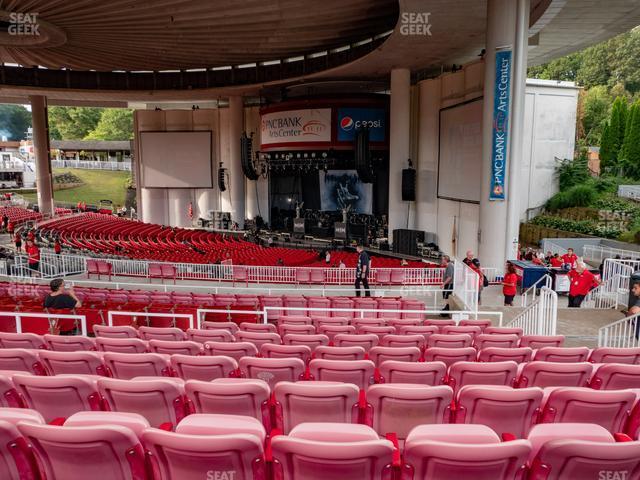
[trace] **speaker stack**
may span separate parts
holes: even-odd
[[[401,184],[402,201],[416,201],[416,170],[412,168],[402,169],[402,186]]]
[[[246,177],[250,180],[256,180],[259,178],[259,174],[256,172],[255,167],[253,161],[252,138],[247,136],[243,131],[241,138],[241,163],[243,172]]]
[[[220,165],[218,171],[218,186],[220,191],[222,192],[226,191],[226,169],[222,167],[222,162],[220,162]]]
[[[369,130],[366,128],[362,128],[357,130],[355,137],[355,165],[358,176],[363,183],[373,183],[375,179],[375,172],[372,165],[370,148],[369,143]]]
[[[403,229],[397,229],[393,231],[393,252],[398,253],[415,256],[418,256],[418,243],[424,243],[425,235],[424,231]]]

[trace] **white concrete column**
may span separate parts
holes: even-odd
[[[419,108],[418,149],[416,191],[416,229],[428,232],[437,232],[437,185],[439,142],[439,112],[441,104],[441,79],[422,80],[419,84]]]
[[[141,188],[141,205],[142,219],[144,222],[165,225],[169,225],[169,219],[167,206],[167,189],[161,188]]]
[[[245,200],[246,218],[250,219],[254,219],[258,214],[258,206],[257,183],[257,179],[256,181],[245,178],[245,194],[246,192]]]
[[[494,92],[496,88],[496,51],[503,49],[513,50],[515,41],[517,9],[517,2],[513,0],[488,0],[487,7],[486,45],[483,118],[482,180],[480,204],[479,251],[479,258],[483,266],[502,269],[506,258],[507,247],[506,243],[508,199],[509,195],[508,188],[510,163],[509,156],[511,151],[521,151],[521,148],[513,148],[509,133],[503,139],[507,144],[503,157],[505,200],[490,200],[492,178],[494,126]],[[509,113],[506,119],[508,132],[512,130],[512,104],[507,102]],[[513,65],[516,61],[512,54],[510,75],[512,75]],[[499,82],[505,78],[498,77]]]
[[[237,222],[243,229],[245,214],[245,178],[241,166],[241,151],[240,140],[243,128],[243,101],[241,96],[234,96],[229,98],[229,127],[228,131],[229,139],[229,157],[224,166],[228,169],[229,179],[228,190],[222,195],[228,195],[232,221]]]
[[[403,202],[401,193],[402,170],[408,167],[408,161],[410,154],[410,69],[392,69],[391,74],[390,127],[389,189],[388,209],[389,239],[393,239],[393,230],[403,228],[413,228],[412,223],[407,226],[409,211],[407,202]]]
[[[194,219],[198,219],[196,216],[203,218],[207,218],[209,211],[214,210],[213,197],[214,197],[213,193],[211,189],[200,189],[195,192],[196,199],[196,203],[194,205]]]
[[[49,138],[46,97],[42,96],[29,96],[31,106],[32,116],[33,140],[36,169],[36,177],[37,199],[40,212],[44,214],[54,214],[53,190],[53,186],[50,161],[49,156]]]
[[[192,227],[192,221],[188,216],[189,203],[192,202],[192,189],[168,189],[167,196],[169,219],[169,225],[177,227]],[[194,216],[197,214],[196,205],[193,205]]]

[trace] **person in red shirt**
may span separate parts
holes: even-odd
[[[57,237],[54,244],[54,252],[59,255],[60,253],[61,255],[62,247],[60,241]]]
[[[481,297],[482,291],[484,287],[485,281],[485,277],[481,269],[480,261],[475,257],[468,266],[478,275],[479,279],[478,278],[479,283],[478,290],[478,305],[481,305]]]
[[[28,265],[32,275],[38,276],[40,259],[40,250],[34,241],[28,239],[25,250],[28,256]]]
[[[17,252],[21,252],[22,244],[22,238],[19,232],[16,232],[14,236],[14,241],[16,249]]]
[[[513,306],[513,300],[517,292],[518,274],[517,276],[516,270],[513,264],[507,263],[506,271],[502,283],[503,287],[504,303],[505,306]]]
[[[594,288],[599,285],[597,278],[587,269],[583,263],[578,262],[575,269],[571,270],[569,273],[570,284],[569,297],[569,307],[574,308],[579,308],[586,295]]]
[[[558,268],[562,267],[564,261],[563,260],[557,253],[551,257],[550,262],[551,267],[556,268]]]
[[[572,269],[576,267],[576,264],[578,260],[577,254],[576,256],[572,248],[568,248],[567,253],[562,256],[563,264],[565,265],[569,265],[568,269]]]

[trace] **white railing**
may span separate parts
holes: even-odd
[[[541,287],[539,296],[523,311],[514,318],[507,326],[512,327],[522,328],[525,335],[555,335],[557,328],[557,307],[558,297],[556,292],[551,289],[546,287]]]
[[[16,333],[23,333],[23,319],[34,318],[47,318],[50,326],[50,328],[55,325],[56,321],[60,319],[67,319],[78,320],[80,323],[81,331],[82,335],[87,336],[87,324],[85,315],[48,313],[46,312],[31,313],[12,311],[0,311],[0,317],[13,317],[16,321]]]
[[[194,328],[194,318],[192,314],[186,313],[168,313],[137,311],[123,311],[119,310],[113,311],[109,310],[108,313],[108,326],[113,326],[113,318],[117,316],[129,316],[145,318],[167,318],[171,319],[180,318],[187,318],[189,321],[189,328]]]
[[[462,261],[455,260],[454,267],[454,280],[453,293],[462,303],[465,310],[474,311],[478,311],[479,281],[478,274]]]
[[[604,262],[602,277],[604,281],[617,275],[628,276],[634,272],[640,270],[640,260],[627,260],[607,258]]]
[[[629,198],[635,200],[640,200],[640,185],[619,185],[617,193],[618,197]]]
[[[584,259],[588,259],[600,263],[608,259],[615,259],[640,260],[640,252],[631,250],[619,249],[601,245],[583,245],[583,255]]]
[[[550,289],[552,285],[552,280],[550,275],[546,274],[539,279],[524,292],[521,297],[521,307],[528,307],[532,301],[536,298],[538,290],[544,287]]]
[[[602,327],[598,330],[598,346],[602,347],[627,348],[640,346],[639,334],[640,322],[640,314],[636,314],[622,319]]]
[[[588,293],[581,304],[581,308],[610,309],[617,309],[619,305],[625,305],[629,292],[629,275],[624,275],[618,274],[609,278]]]
[[[492,284],[497,284],[501,283],[503,279],[503,275],[498,268],[488,267],[482,267],[481,270],[491,285]]]
[[[106,170],[112,170],[131,171],[131,161],[97,161],[75,160],[51,160],[51,164],[52,168],[72,168],[83,169]]]
[[[545,240],[544,243],[543,248],[545,252],[550,250],[552,254],[556,254],[556,253],[561,256],[567,253],[567,249],[566,248],[555,243],[547,240]]]

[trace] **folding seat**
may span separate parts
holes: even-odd
[[[234,338],[232,334],[227,330],[213,330],[193,329],[189,329],[186,331],[188,340],[193,341],[200,343],[204,343],[208,341],[227,342],[233,342]]]
[[[354,320],[356,320],[355,316],[356,317],[365,318],[376,318],[378,315],[378,313],[374,311],[377,309],[377,300],[372,298],[368,298],[358,298],[354,299],[354,309],[358,311],[354,315]],[[355,324],[352,320],[352,324],[355,325]]]
[[[635,365],[640,364],[640,347],[630,348],[620,348],[600,347],[593,350],[588,360],[593,363],[614,363]]]
[[[150,377],[157,376],[163,376],[168,377],[172,376],[169,356],[156,353],[138,353],[134,354],[110,352],[106,352],[103,357],[104,364],[110,376],[119,379],[131,379],[137,377],[146,376]]]
[[[520,347],[529,347],[535,349],[546,347],[562,347],[565,339],[564,335],[523,335],[520,340]]]
[[[277,329],[274,324],[266,323],[258,323],[242,322],[239,326],[241,331],[263,333],[276,333]]]
[[[317,333],[325,335],[330,339],[330,342],[333,342],[336,335],[343,334],[348,334],[352,335],[356,333],[356,327],[349,325],[322,325],[317,327]]]
[[[278,333],[284,338],[287,334],[312,335],[316,334],[316,328],[312,325],[293,325],[285,323],[278,326]]]
[[[237,333],[239,329],[237,324],[233,322],[223,322],[203,321],[200,326],[202,330],[226,330],[233,334]]]
[[[150,340],[168,340],[179,341],[187,339],[186,333],[178,328],[156,327],[149,327],[141,326],[138,331],[141,339],[149,341]]]
[[[395,327],[391,326],[374,326],[362,325],[357,328],[357,334],[372,334],[377,335],[380,341],[383,337],[387,335],[396,333]]]
[[[14,385],[12,380],[15,375],[31,375],[27,372],[13,371],[0,371],[0,407],[5,407],[24,408],[25,406],[24,400],[21,398]]]
[[[307,299],[307,306],[311,309],[306,313],[310,316],[329,316],[330,314],[329,308],[331,308],[331,303],[330,299],[322,297],[318,297],[309,296]],[[312,308],[315,310],[311,310]]]
[[[517,335],[519,338],[523,336],[523,329],[518,327],[498,327],[490,326],[485,328],[483,332],[485,334],[495,334],[504,335],[508,334],[513,335]]]
[[[369,425],[381,436],[391,432],[396,433],[399,440],[403,442],[414,427],[425,424],[432,424],[449,423],[450,407],[453,397],[453,390],[447,386],[432,386],[413,384],[394,383],[390,384],[371,385],[366,391],[367,411],[365,422]]]
[[[105,352],[134,353],[144,353],[148,351],[149,346],[147,341],[136,338],[121,338],[97,337],[95,340],[96,346],[98,351]]]
[[[472,347],[456,348],[436,347],[426,348],[424,355],[424,361],[428,362],[435,361],[441,361],[448,367],[452,364],[459,361],[476,361],[477,351]]]
[[[294,427],[302,423],[314,422],[347,423],[358,423],[359,417],[359,390],[357,386],[351,384],[336,382],[314,381],[316,382],[281,382],[275,385],[274,392],[276,420],[274,427],[282,430],[284,434],[288,434]]]
[[[351,319],[355,316],[355,312],[353,310],[355,305],[354,301],[348,298],[342,297],[332,297],[331,300],[331,309],[343,309],[339,311],[335,310],[331,312],[331,317],[337,317],[346,318],[347,320]]]
[[[401,299],[401,307],[402,311],[401,318],[404,319],[417,319],[422,322],[424,320],[425,314],[419,312],[426,309],[424,302],[419,300],[413,299]]]
[[[236,374],[238,367],[237,361],[230,357],[222,356],[198,356],[174,354],[170,359],[172,370],[181,378],[185,380],[193,380],[210,381],[217,378],[225,378]]]
[[[151,352],[170,355],[174,354],[191,355],[199,355],[204,354],[204,352],[202,344],[192,341],[185,340],[181,341],[151,340],[149,342],[149,348]]]
[[[369,359],[373,361],[378,367],[385,361],[391,360],[395,361],[416,362],[418,361],[421,355],[420,349],[416,347],[387,347],[375,346],[369,352]]]
[[[617,363],[602,364],[595,370],[589,384],[592,389],[602,390],[640,389],[640,365],[633,365]]]
[[[288,436],[275,436],[271,443],[273,453],[275,478],[286,480],[324,480],[328,478],[343,479],[380,480],[390,473],[394,452],[394,444],[388,440],[379,439],[377,433],[366,425],[322,423],[305,423],[293,428]]]
[[[379,343],[379,336],[372,334],[339,334],[334,336],[333,340],[334,346],[346,347],[355,346],[359,346],[365,349],[365,351],[368,351]]]
[[[457,324],[460,326],[475,326],[480,327],[483,332],[486,328],[491,326],[492,324],[491,320],[487,319],[463,319]]]
[[[278,324],[279,326],[283,324],[298,325],[312,325],[313,322],[310,316],[302,315],[284,315],[279,318]]]
[[[47,372],[38,355],[39,352],[44,350],[34,350],[18,348],[4,348],[0,350],[0,370],[11,370],[28,372],[37,375],[47,375]]]
[[[325,316],[314,316],[312,319],[312,323],[317,329],[322,326],[340,326],[349,325],[349,318],[340,316],[331,316],[333,317]]]
[[[108,405],[110,410],[120,412],[136,413],[146,418],[151,426],[167,428],[174,427],[189,413],[189,409],[184,392],[184,380],[176,378],[153,378],[143,377],[135,380],[126,380],[114,378],[99,378],[98,383],[98,389],[101,395]]]
[[[303,345],[287,345],[263,344],[260,350],[260,354],[265,358],[299,358],[306,364],[310,359],[312,354],[312,350],[309,346]]]
[[[314,351],[314,358],[332,360],[362,360],[365,358],[366,352],[363,347],[358,346],[348,347],[322,346],[318,346]]]
[[[459,388],[466,385],[494,385],[515,386],[517,377],[518,364],[512,361],[496,362],[466,362],[458,362],[450,366],[445,383],[455,389]]]
[[[32,333],[22,333],[0,332],[0,348],[14,348],[37,349],[47,349],[43,336]]]
[[[398,333],[400,335],[420,335],[424,337],[426,345],[426,341],[430,336],[439,332],[439,327],[435,326],[430,326],[419,325],[415,326],[403,326],[397,327]]]
[[[285,313],[287,313],[287,308],[307,308],[307,299],[302,296],[295,296],[283,295],[283,305],[285,309]],[[288,311],[292,313],[294,311]]]
[[[219,378],[209,382],[190,380],[185,383],[185,391],[194,412],[201,413],[206,413],[249,416],[260,420],[269,432],[271,428],[271,419],[269,402],[270,390],[268,384],[261,380],[241,378],[231,378],[227,379]]]
[[[517,347],[519,342],[519,337],[515,334],[486,334],[484,333],[477,336],[474,341],[474,347],[479,350],[490,347],[511,348]]]
[[[43,476],[48,479],[63,479],[67,480],[93,478],[115,480],[146,479],[144,450],[136,434],[126,427],[106,425],[83,427],[66,427],[21,423],[18,428],[30,444],[38,459]]]
[[[235,359],[236,361],[245,356],[254,356],[258,354],[258,349],[255,344],[248,342],[214,342],[208,341],[204,343],[204,348],[206,355],[213,356],[226,356]]]
[[[379,344],[380,346],[389,347],[416,347],[422,350],[426,347],[426,343],[425,338],[421,335],[409,335],[393,334],[389,334],[382,337]]]
[[[538,423],[585,423],[598,424],[612,433],[623,431],[629,413],[636,400],[636,394],[631,391],[617,391],[595,390],[588,388],[571,387],[563,388],[553,388],[549,393],[543,406]]]
[[[567,363],[586,362],[590,353],[590,349],[587,347],[542,347],[537,350],[534,356],[534,361],[542,361]]]
[[[0,416],[0,444],[9,447],[0,449],[0,478],[10,480],[36,479],[40,478],[40,471],[32,449],[21,433],[16,425],[22,418],[17,415],[9,420],[5,419],[6,415]],[[30,418],[27,415],[26,419],[31,420],[32,423],[43,424],[44,420],[40,417]],[[5,410],[22,410],[25,412],[31,412],[37,415],[37,413],[26,409],[2,409]]]
[[[328,345],[330,341],[328,336],[321,334],[294,334],[290,333],[283,337],[283,343],[286,345],[302,345],[307,346],[313,350],[317,347],[324,345]]]
[[[267,307],[283,307],[283,301],[282,297],[266,296],[260,296],[260,305],[262,308]],[[279,308],[269,308],[267,311],[267,318],[269,322],[278,322],[279,318],[283,315],[283,311]]]
[[[391,319],[387,319],[386,323],[387,325],[396,327],[397,331],[400,327],[409,326],[418,326],[422,325],[422,319],[405,319],[393,318]]]
[[[518,387],[535,386],[541,387],[560,386],[572,386],[576,387],[587,386],[592,373],[593,368],[591,364],[586,362],[578,363],[568,363],[548,362],[534,361],[525,364],[520,374],[518,381]]]
[[[280,381],[285,381],[294,382],[302,379],[305,371],[305,362],[298,358],[270,358],[244,357],[239,360],[239,367],[244,377],[262,380],[272,387]]]
[[[266,479],[267,475],[263,446],[264,440],[264,428],[258,423],[259,431],[254,424],[249,424],[250,418],[222,415],[191,415],[173,433],[157,429],[148,429],[143,433],[142,438],[151,458],[154,459],[158,479],[202,480],[213,479],[217,475],[237,480]]]
[[[44,340],[49,350],[69,352],[76,351],[95,351],[97,348],[94,339],[88,337],[77,335],[58,335],[44,334]]]
[[[370,326],[381,327],[386,326],[386,320],[382,318],[353,318],[350,323],[358,329],[362,327],[367,326],[372,327]]]
[[[475,326],[463,326],[458,325],[454,326],[443,326],[440,331],[443,334],[469,334],[473,338],[482,333],[481,327]]]
[[[434,480],[466,479],[481,480],[516,479],[523,477],[527,460],[531,450],[531,445],[528,440],[517,440],[502,442],[496,433],[484,425],[422,425],[411,431],[405,442],[404,461],[413,471],[414,478]]]
[[[389,269],[383,269],[377,268],[375,272],[375,280],[376,284],[381,285],[390,284],[391,282],[391,270]]]
[[[393,319],[397,318],[400,314],[401,306],[401,300],[382,298],[377,301],[377,308],[381,310],[394,310],[391,312],[378,312],[378,317],[386,319]]]
[[[640,478],[640,442],[634,441],[617,442],[611,434],[598,425],[573,423],[571,424],[541,424],[534,427],[528,437],[533,447],[528,478],[533,480],[595,479],[618,480]]]
[[[27,407],[38,411],[48,424],[56,420],[59,424],[64,419],[77,412],[87,410],[103,410],[101,399],[98,393],[96,379],[80,375],[37,376],[31,375],[13,375],[12,380],[17,392]]]
[[[401,383],[427,385],[442,385],[446,376],[447,366],[442,362],[411,362],[390,360],[386,360],[379,365],[377,383]]]
[[[282,340],[280,336],[276,333],[267,333],[251,332],[239,331],[234,335],[237,342],[246,342],[254,344],[259,351],[261,345],[267,343],[282,344]]]
[[[84,351],[69,352],[47,351],[41,351],[39,354],[40,360],[48,372],[52,375],[72,374],[85,375],[96,375],[107,376],[107,371],[104,366],[101,353]]]
[[[313,359],[309,364],[309,370],[313,379],[324,381],[334,381],[354,384],[363,389],[374,382],[375,364],[369,360],[350,360],[346,361],[338,360]]]
[[[438,333],[430,335],[427,339],[427,348],[437,347],[444,348],[459,348],[470,347],[473,342],[472,336],[468,334],[446,334]]]
[[[440,331],[442,327],[447,326],[453,326],[457,325],[456,321],[451,319],[439,319],[427,318],[423,323],[424,326],[437,326]]]
[[[517,363],[523,363],[531,361],[533,354],[533,350],[529,347],[517,347],[511,348],[493,347],[482,348],[478,353],[478,362],[490,362],[513,361]]]
[[[94,325],[93,330],[96,337],[111,338],[138,338],[138,333],[136,329],[130,326],[114,326],[98,325]]]

